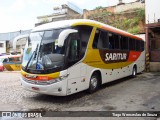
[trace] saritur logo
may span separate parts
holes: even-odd
[[[106,53],[105,58],[106,56],[105,61],[115,60],[119,60],[117,61],[122,60],[126,60],[127,58],[127,54],[125,53]]]
[[[129,55],[129,51],[114,50],[99,50],[100,55],[102,60],[103,60],[104,63],[113,63],[122,62],[126,62],[128,59]]]

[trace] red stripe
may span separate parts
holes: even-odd
[[[141,52],[131,51],[130,51],[129,55],[128,62],[136,61],[139,57],[141,54]]]

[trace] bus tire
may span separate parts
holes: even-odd
[[[132,77],[135,78],[137,74],[137,71],[136,66],[134,66],[132,72]]]
[[[95,92],[98,88],[99,86],[99,78],[98,74],[94,73],[91,77],[90,81],[89,86],[88,92],[91,93]]]

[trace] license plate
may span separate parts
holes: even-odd
[[[32,91],[33,90],[39,91],[40,89],[37,87],[32,87]]]

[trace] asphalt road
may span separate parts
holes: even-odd
[[[154,73],[146,73],[138,74],[136,78],[131,78],[129,77],[112,82],[104,85],[96,92],[92,94],[89,94],[85,91],[69,96],[65,97],[61,97],[46,95],[44,95],[23,90],[19,78],[21,73],[17,72],[10,72],[4,71],[6,72],[0,72],[0,111],[34,111],[32,110],[43,111],[160,111],[160,72]],[[154,117],[151,118],[147,117],[144,118],[140,117],[130,117],[129,119],[133,119],[142,120],[140,119],[156,120],[160,118]],[[63,118],[63,120],[74,119],[84,119],[81,117],[77,117],[73,118]],[[85,118],[89,120],[100,119],[107,119],[105,118],[93,118],[87,117],[89,118]],[[10,119],[12,118],[5,118],[1,117],[0,120]],[[128,120],[128,118],[118,118],[122,120]],[[113,117],[108,119],[112,120],[118,119]],[[53,119],[51,118],[41,118],[42,120],[47,119]],[[60,120],[59,117],[54,119]],[[19,119],[21,118],[16,118]]]

